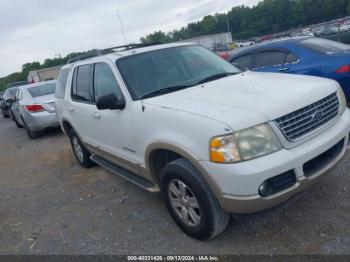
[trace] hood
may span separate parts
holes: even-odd
[[[292,75],[288,74],[266,73],[246,72],[240,74],[228,77],[191,88],[145,100],[144,103],[151,105],[173,110],[181,111],[216,120],[229,126],[234,130],[239,130],[273,120],[313,103],[337,91],[339,85],[336,81],[316,77]]]

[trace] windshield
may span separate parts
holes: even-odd
[[[205,48],[200,46],[181,46],[153,51],[129,56],[117,60],[117,65],[131,95],[134,100],[139,100],[148,95],[164,89],[170,92],[178,90],[182,87],[185,88],[196,85],[200,83],[208,82],[232,74],[242,72],[232,65]]]
[[[55,89],[56,85],[55,83],[49,83],[51,84],[47,84],[33,87],[28,88],[28,90],[32,97],[36,97],[43,96],[55,93]]]
[[[340,43],[338,42],[320,38],[310,38],[300,42],[300,45],[307,48],[321,53],[328,54],[333,53],[337,53],[349,50],[350,46],[345,44]]]

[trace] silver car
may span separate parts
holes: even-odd
[[[54,94],[56,86],[56,81],[47,81],[23,86],[18,89],[16,96],[11,108],[14,116],[14,121],[19,128],[25,127],[29,138],[33,139],[38,137],[43,130],[53,127],[58,127],[59,125],[57,118],[54,101]]]

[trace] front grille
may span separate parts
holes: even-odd
[[[339,103],[338,98],[336,93],[328,96],[321,100],[314,103],[303,108],[286,115],[275,120],[275,122],[278,126],[286,138],[290,141],[294,141],[315,130],[330,121],[338,115],[339,109]]]

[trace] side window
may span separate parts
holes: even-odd
[[[92,66],[90,65],[83,65],[78,67],[77,67],[74,72],[72,88],[72,95],[74,100],[82,102],[94,102],[91,90],[91,70]]]
[[[119,85],[109,65],[105,63],[96,63],[94,69],[94,84],[95,102],[100,97],[107,94],[114,93],[120,100],[122,97],[122,93],[120,89]]]
[[[298,62],[298,58],[295,54],[291,53],[289,53],[286,55],[286,59],[285,64],[295,63]]]
[[[280,65],[284,64],[285,58],[285,53],[281,51],[263,51],[265,52],[260,52],[256,54],[255,60],[255,64],[254,68],[270,67],[273,66]]]
[[[64,69],[60,71],[56,85],[55,96],[55,98],[60,99],[64,99],[66,87],[68,75],[69,73],[69,69]]]
[[[241,70],[251,69],[252,63],[252,59],[253,55],[251,54],[247,54],[249,55],[244,55],[237,58],[230,63],[235,64],[237,64]]]

